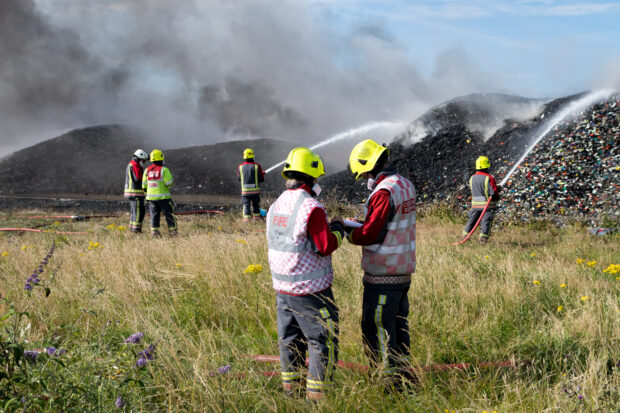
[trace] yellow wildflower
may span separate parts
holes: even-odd
[[[244,271],[243,273],[246,274],[257,274],[261,272],[262,272],[263,268],[262,265],[258,264],[250,264]]]
[[[175,265],[177,268],[181,268],[182,264],[177,262]]]
[[[242,239],[238,239],[237,242],[242,244],[247,245],[247,242],[246,241]]]
[[[577,258],[576,260],[577,264],[583,264],[585,261],[585,259]]]
[[[560,286],[560,288],[565,288],[566,287],[566,283],[562,283]]]
[[[534,253],[533,251],[530,255],[531,257],[535,257],[536,255],[535,251]]]
[[[221,225],[220,227],[219,225],[217,228],[218,231],[221,231],[222,229]]]
[[[83,257],[83,254],[78,254],[78,257]]]
[[[1,253],[3,254],[0,255],[4,256],[8,256],[9,254],[9,252],[5,252],[7,251]]]
[[[22,246],[21,249],[23,250],[25,250],[29,247],[25,246]]]
[[[561,312],[562,311],[564,307],[561,305],[557,307],[557,312]]]
[[[537,280],[535,280],[534,279],[533,284],[539,286],[541,285],[541,281]]]
[[[598,262],[594,261],[588,261],[587,264],[589,267],[594,267],[594,265]]]
[[[616,264],[610,264],[608,267],[603,270],[603,272],[611,274],[615,274],[620,273],[620,265]]]
[[[491,256],[487,255],[483,257],[486,259],[491,258],[489,257]]]
[[[586,295],[585,296],[581,296],[581,301],[584,302],[588,300],[589,298],[590,300],[590,297]]]

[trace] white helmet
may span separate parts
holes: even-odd
[[[148,161],[149,157],[149,156],[146,151],[145,151],[141,149],[137,149],[134,153],[133,155],[137,158],[143,160]]]

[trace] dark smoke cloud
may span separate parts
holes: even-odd
[[[202,0],[175,2],[161,0],[0,0],[0,156],[11,150],[54,136],[55,131],[102,123],[132,123],[151,133],[155,143],[168,147],[187,146],[249,136],[277,138],[310,144],[340,131],[372,121],[412,120],[430,106],[455,96],[480,91],[501,90],[502,81],[483,72],[460,50],[448,50],[438,56],[434,73],[429,79],[421,75],[408,53],[398,45],[384,24],[368,22],[347,33],[335,33],[311,2],[296,0],[270,0],[252,1]]]

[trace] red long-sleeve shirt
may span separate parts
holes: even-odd
[[[392,206],[390,201],[391,197],[389,191],[385,189],[381,189],[371,196],[368,202],[368,211],[363,226],[353,230],[349,237],[349,241],[356,245],[369,245],[381,242],[378,238],[382,231],[386,226],[388,220],[392,212]],[[387,176],[382,174],[376,181],[377,186]]]
[[[338,238],[330,231],[325,211],[319,208],[316,208],[312,210],[308,219],[307,230],[307,235],[313,242],[319,254],[323,256],[331,255],[338,247]],[[311,188],[304,184],[299,189],[304,190],[311,194]]]

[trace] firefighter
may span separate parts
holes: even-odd
[[[174,182],[174,179],[169,169],[163,165],[164,157],[162,151],[158,149],[154,149],[149,156],[152,163],[145,171],[143,175],[142,186],[146,193],[146,200],[149,201],[149,206],[151,218],[151,236],[156,237],[162,236],[159,231],[160,221],[160,215],[163,211],[168,227],[169,233],[172,237],[177,235],[177,222],[174,213],[174,204],[171,198],[170,189]]]
[[[348,232],[347,239],[353,244],[362,246],[363,296],[361,327],[365,350],[373,368],[377,369],[386,387],[390,389],[416,381],[409,366],[410,342],[408,319],[409,308],[408,293],[411,281],[411,275],[415,272],[416,258],[415,248],[416,230],[415,187],[409,180],[398,174],[395,168],[387,165],[389,149],[369,139],[356,144],[349,157],[349,167],[356,179],[364,178],[371,193],[364,204],[365,217],[362,226]]]
[[[332,290],[333,272],[331,255],[340,245],[344,236],[343,218],[335,217],[328,223],[325,207],[315,197],[321,192],[316,180],[325,173],[322,159],[309,149],[301,147],[292,150],[288,155],[281,174],[286,180],[286,189],[269,209],[267,216],[268,259],[272,276],[273,287],[276,291],[277,325],[283,387],[286,394],[293,395],[302,390],[301,383],[306,351],[309,351],[309,364],[306,383],[306,399],[319,400],[324,397],[324,391],[330,385],[338,357],[338,309],[334,301]]]
[[[243,153],[244,162],[239,165],[237,172],[237,180],[241,182],[243,217],[243,221],[248,221],[253,217],[255,221],[261,218],[260,205],[260,195],[261,191],[259,183],[264,181],[264,172],[260,164],[254,162],[254,151],[250,148],[246,148]]]
[[[126,177],[124,189],[124,197],[129,200],[130,206],[130,219],[129,228],[132,233],[140,233],[142,230],[142,225],[145,213],[145,194],[142,185],[142,180],[144,169],[149,158],[148,154],[143,149],[137,149],[133,154],[132,158],[126,168]]]
[[[475,163],[476,173],[470,177],[469,185],[472,195],[472,207],[468,214],[468,221],[463,231],[463,236],[467,236],[479,219],[481,214],[490,198],[489,205],[480,223],[480,228],[479,244],[486,244],[489,238],[493,219],[500,195],[501,187],[497,186],[494,177],[489,174],[490,162],[488,158],[484,156],[479,156]]]

